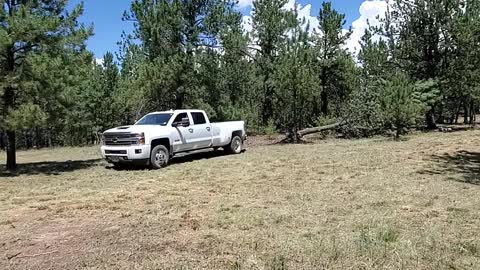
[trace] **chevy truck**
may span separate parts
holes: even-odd
[[[201,110],[171,110],[173,111],[156,112],[150,113],[144,116],[133,125],[117,127],[103,132],[101,150],[103,159],[117,167],[130,163],[149,165],[154,169],[158,169],[168,165],[170,159],[180,153],[190,152],[210,148],[216,150],[221,147],[230,154],[241,154],[246,134],[243,121],[211,123],[206,113]]]

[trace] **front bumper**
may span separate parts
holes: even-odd
[[[150,158],[150,145],[123,146],[105,146],[105,145],[101,147],[102,156],[107,162],[112,163],[143,163],[147,162]]]

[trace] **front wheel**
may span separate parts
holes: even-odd
[[[234,136],[231,141],[231,143],[227,146],[225,148],[226,151],[231,154],[239,154],[242,152],[243,148],[243,143],[242,139],[238,136]]]
[[[161,145],[157,145],[159,146],[154,147],[152,151],[151,152],[150,163],[153,169],[159,169],[168,165],[169,157],[169,153],[168,149],[165,146]]]

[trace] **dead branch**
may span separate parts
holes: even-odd
[[[9,260],[14,258],[21,254],[23,252],[19,252],[11,255],[7,255],[7,259]]]
[[[52,251],[43,253],[42,253],[27,255],[18,256],[14,256],[10,259],[17,258],[28,258],[41,256],[50,254],[55,253],[60,251],[57,250]],[[21,253],[17,254],[18,255]]]

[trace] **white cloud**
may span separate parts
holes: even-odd
[[[252,17],[250,16],[244,16],[242,17],[242,21],[241,23],[242,27],[245,32],[251,32],[253,29],[252,21]]]
[[[96,64],[99,65],[103,66],[104,62],[104,59],[102,58],[96,58],[95,61]]]
[[[368,26],[368,23],[373,26],[379,25],[380,23],[376,16],[384,17],[387,10],[387,0],[365,0],[359,8],[360,16],[352,24],[352,33],[350,38],[347,42],[346,46],[349,50],[351,52],[355,54],[360,50],[360,44],[359,42]],[[297,3],[298,7],[298,19],[300,20],[304,19],[310,26],[310,31],[313,31],[318,28],[319,22],[315,14],[312,15],[312,6],[309,4],[303,6]],[[252,20],[252,14],[243,16],[242,20],[242,24],[244,31],[249,32],[253,31]],[[242,8],[252,7],[254,0],[239,0],[238,6]],[[289,0],[284,7],[285,10],[292,10],[297,1],[293,0]],[[348,30],[344,29],[341,33],[345,34]],[[304,27],[306,27],[305,23]]]
[[[346,45],[349,50],[353,53],[357,53],[360,49],[360,43],[359,43],[367,28],[369,23],[373,26],[378,26],[380,23],[376,16],[384,17],[387,10],[387,2],[383,0],[373,0],[368,1],[364,1],[361,5],[359,9],[360,17],[352,23],[352,34]]]
[[[302,26],[306,27],[308,23],[310,27],[310,32],[313,32],[314,29],[318,28],[319,22],[317,17],[311,15],[312,11],[312,6],[309,4],[303,7],[301,4],[298,4],[298,19],[300,20],[304,20],[305,18],[305,24]],[[289,1],[285,7],[291,10],[294,9],[295,0],[289,0]]]
[[[303,26],[305,29],[308,23],[309,24],[311,33],[313,29],[317,28],[319,24],[318,20],[316,16],[312,16],[311,13],[312,6],[309,4],[305,5],[307,6],[303,6],[297,3],[298,13],[298,19],[301,20],[305,19],[305,23]],[[251,14],[242,17],[242,26],[245,32],[251,32],[253,29],[252,23],[252,19],[253,11],[249,13]],[[240,0],[238,4],[239,8],[244,8],[253,6],[253,0]],[[296,2],[295,0],[289,0],[282,9],[287,10],[293,10],[295,6]]]
[[[241,8],[246,8],[250,6],[252,6],[252,4],[253,0],[239,0],[237,5]]]

